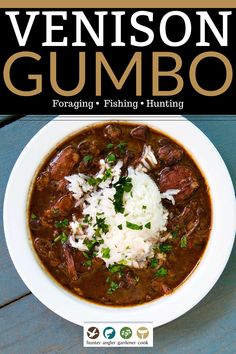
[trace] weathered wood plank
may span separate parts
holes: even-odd
[[[1,215],[0,222],[0,281],[1,285],[0,290],[0,305],[11,301],[29,292],[29,291],[21,280],[16,271],[9,256],[5,241],[3,227],[2,214],[3,200],[7,182],[12,168],[21,151],[34,134],[45,124],[45,120],[41,121],[35,121],[29,122],[24,118],[7,125],[0,129],[0,162],[1,166],[0,171],[0,211]],[[12,213],[14,219],[14,210]],[[49,120],[50,116],[46,118]],[[28,117],[29,121],[30,117]]]
[[[235,151],[236,135],[236,117],[221,117],[221,119],[207,118],[202,117],[202,119],[197,119],[194,117],[188,117],[188,119],[192,121],[202,132],[206,134],[213,143],[221,155],[230,173],[235,189],[236,189],[236,155]]]
[[[236,325],[236,256],[234,252],[223,275],[217,284],[204,300],[188,313],[175,321],[159,328],[155,329],[154,341],[155,345],[153,349],[145,349],[145,353],[162,353],[175,354],[190,353],[194,354],[229,353],[235,354],[236,350],[236,339],[235,335]],[[54,314],[38,301],[32,294],[14,303],[2,308],[0,319],[0,352],[7,354],[22,354],[59,353],[82,354],[93,353],[94,349],[89,349],[83,348],[82,341],[82,328],[66,321]],[[112,349],[113,350],[96,349],[97,354],[111,353],[113,352],[122,353],[134,353],[134,349]],[[143,353],[144,349],[135,349],[139,353]]]

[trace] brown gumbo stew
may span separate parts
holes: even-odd
[[[122,306],[139,304],[153,300],[170,293],[185,280],[200,260],[208,241],[211,224],[211,204],[207,185],[199,169],[187,152],[172,139],[144,125],[136,125],[118,122],[94,125],[79,132],[54,150],[42,166],[33,184],[29,209],[29,225],[35,250],[46,269],[59,283],[76,295],[100,304]]]

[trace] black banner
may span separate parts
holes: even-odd
[[[234,71],[236,61],[235,42],[233,36],[236,29],[236,9],[183,9],[179,10],[161,9],[73,9],[67,10],[31,9],[2,10],[0,12],[0,43],[1,47],[0,64],[0,102],[2,114],[163,114],[235,114],[236,82]],[[81,24],[81,28],[76,27],[78,19],[74,12],[83,12],[85,20]],[[98,17],[103,18],[103,35],[99,35]],[[101,44],[97,45],[91,35],[92,31]],[[49,45],[49,35],[47,31],[51,33],[51,41],[56,45]],[[55,15],[45,15],[52,10]],[[78,45],[79,39],[86,45]],[[20,32],[17,40],[16,27]],[[28,23],[32,18],[31,29]],[[17,23],[13,26],[14,16]],[[19,37],[23,42],[19,46]],[[88,27],[92,27],[89,34]],[[27,38],[27,27],[29,31]]]

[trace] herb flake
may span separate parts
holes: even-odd
[[[87,260],[82,264],[87,267],[91,267],[92,265],[92,261],[93,260],[89,259]]]
[[[102,254],[103,258],[109,259],[110,257],[110,248],[108,247],[106,248],[102,248],[101,252],[102,250]]]
[[[155,272],[155,276],[159,277],[163,277],[167,276],[168,272],[168,270],[166,268],[162,267],[160,268]]]
[[[87,247],[90,252],[94,247],[97,242],[97,240],[95,239],[90,240],[86,239],[82,242],[87,246]]]
[[[118,148],[120,149],[121,154],[124,154],[126,150],[126,148],[128,144],[127,142],[121,142],[118,144]]]
[[[154,257],[152,259],[151,257],[150,264],[151,269],[152,268],[156,268],[158,264],[158,259]]]
[[[112,143],[108,143],[110,144],[107,144],[106,148],[109,149],[113,148],[114,145]]]
[[[160,244],[159,247],[160,252],[165,253],[170,252],[172,249],[172,245],[167,244],[163,243],[164,244]]]
[[[66,228],[69,224],[69,223],[68,219],[63,219],[65,220],[60,220],[55,222],[55,227],[58,228]]]
[[[142,230],[143,228],[143,226],[141,225],[135,224],[128,221],[126,221],[126,227],[133,230]]]
[[[114,163],[116,161],[116,157],[115,154],[112,153],[108,155],[107,158],[106,157],[108,163]]]
[[[118,283],[117,283],[113,281],[110,283],[110,287],[107,291],[107,294],[110,295],[118,289],[119,287]]]
[[[151,222],[149,222],[145,224],[145,228],[150,229],[151,229]]]
[[[86,162],[91,162],[93,158],[93,156],[91,155],[86,155],[85,157],[84,155],[83,161]]]
[[[131,180],[131,178],[123,176],[121,176],[118,181],[114,185],[114,186],[116,190],[116,194],[115,192],[113,203],[116,213],[124,213],[124,207],[123,200],[124,192],[130,192],[133,186]]]
[[[187,236],[185,235],[181,237],[180,243],[180,247],[183,248],[187,248],[188,243]]]
[[[61,241],[62,245],[63,244],[68,240],[68,237],[65,232],[62,232],[61,234],[54,238],[53,243],[54,244],[59,241]]]
[[[111,273],[119,273],[117,272],[121,273],[124,267],[124,265],[122,264],[113,264],[108,267],[108,268]]]

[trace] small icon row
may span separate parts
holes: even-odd
[[[104,328],[103,333],[104,338],[108,339],[112,339],[115,337],[116,333],[115,329],[114,328],[109,326],[109,327]],[[122,327],[120,330],[120,334],[121,338],[126,339],[128,339],[132,337],[133,332],[131,328],[129,327]],[[87,331],[87,335],[89,338],[90,339],[95,339],[99,337],[100,333],[99,329],[96,327],[90,327]],[[149,336],[149,332],[148,328],[144,327],[141,327],[137,329],[136,333],[139,339],[145,339]]]

